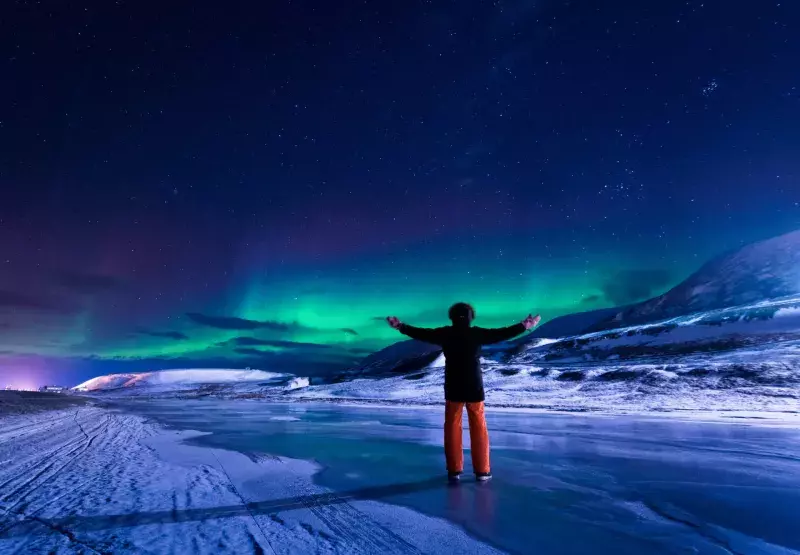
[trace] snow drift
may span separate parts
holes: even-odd
[[[310,385],[310,379],[307,377],[297,377],[291,379],[286,386],[287,390],[292,390],[307,387]]]

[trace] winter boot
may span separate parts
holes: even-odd
[[[462,472],[448,472],[448,481],[451,483],[456,483],[460,482],[460,479]]]

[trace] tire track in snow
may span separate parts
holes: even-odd
[[[26,487],[43,475],[59,461],[54,460],[32,478],[19,486],[15,490],[3,497],[3,501],[11,500],[15,496],[21,496],[18,500],[5,509],[6,515],[11,512],[15,512],[22,516],[26,516],[24,511],[13,511],[17,506],[24,502],[26,497],[50,481],[66,468],[73,464],[77,459],[87,452],[92,445],[96,438],[106,431],[108,427],[108,416],[104,422],[105,425],[92,436],[88,435],[80,423],[77,418],[78,412],[77,410],[74,416],[74,420],[83,436],[83,444],[65,454],[70,459],[50,473],[34,486],[26,489]],[[56,500],[53,498],[48,505]]]
[[[337,541],[344,541],[349,549],[356,553],[413,554],[421,554],[417,548],[396,534],[388,530],[354,507],[349,502],[339,503],[334,502],[339,498],[336,492],[321,496],[309,497],[303,497],[302,502],[334,535]]]
[[[42,456],[32,456],[17,464],[17,466],[23,467],[33,459],[31,466],[35,468],[56,458],[62,456],[62,452],[72,447],[80,448],[79,443],[83,441],[82,438],[76,438],[71,437],[66,442],[51,450]],[[25,474],[30,472],[32,468],[21,468],[11,478],[0,484],[0,491],[14,482],[23,478]],[[0,500],[1,502],[12,494],[5,494]]]
[[[201,466],[193,470],[178,468],[159,459],[153,449],[141,443],[142,439],[160,433],[153,426],[144,425],[140,418],[108,413],[102,410],[83,409],[78,413],[69,415],[72,420],[61,418],[55,426],[47,425],[52,419],[39,426],[31,426],[21,438],[0,448],[0,459],[5,460],[12,453],[24,459],[25,463],[0,467],[0,479],[14,486],[7,496],[12,505],[7,512],[8,520],[0,518],[0,550],[23,553],[94,553],[143,552],[204,552],[209,545],[228,552],[252,552],[250,535],[259,536],[254,525],[232,518],[223,525],[209,527],[203,522],[180,524],[181,533],[175,534],[174,524],[164,523],[142,537],[135,531],[123,534],[113,531],[102,533],[86,532],[87,536],[69,524],[59,523],[58,518],[68,514],[103,514],[108,506],[117,505],[122,511],[141,510],[156,510],[161,506],[163,487],[177,495],[176,503],[191,509],[228,496],[231,492],[221,472],[212,477]],[[162,471],[176,478],[168,484],[162,482]],[[258,540],[260,550],[270,552],[263,540]],[[24,480],[8,478],[23,472]],[[13,528],[18,528],[19,534],[6,535]]]
[[[66,420],[70,416],[65,414],[66,415],[55,415],[51,418],[47,419],[44,423],[40,422],[35,422],[31,423],[27,422],[16,426],[11,425],[6,427],[0,433],[0,443],[8,442],[29,433],[32,428],[46,427],[49,428],[61,421]],[[18,432],[20,432],[16,435],[10,435]]]
[[[274,549],[269,541],[265,532],[249,507],[248,503],[235,486],[229,475],[219,460],[216,454],[212,452],[220,468],[227,479],[234,493],[240,500],[250,516],[250,517],[260,532],[269,549],[273,555],[277,555]],[[255,543],[255,538],[253,538],[253,539]]]
[[[70,530],[41,518],[37,514],[63,497],[76,491],[73,486],[63,494],[50,499],[31,514],[25,510],[31,496],[35,491],[51,482],[89,450],[96,439],[103,434],[107,433],[109,418],[103,419],[88,433],[78,419],[79,409],[73,415],[73,420],[80,434],[77,440],[69,440],[51,451],[33,465],[34,469],[41,467],[35,476],[16,486],[14,490],[3,497],[3,501],[12,500],[12,504],[4,509],[6,517],[13,515],[17,518],[7,526],[0,527],[0,534],[4,533],[18,525],[28,522],[34,522],[66,538],[70,543],[81,548],[85,551],[102,555],[112,555],[112,553],[79,538]],[[57,419],[49,419],[47,423],[49,428],[55,422],[63,422],[67,417]],[[50,472],[65,456],[68,460]],[[7,484],[13,482],[12,478],[3,482]]]
[[[142,418],[83,407],[78,414],[69,414],[75,423],[62,419],[58,425],[32,427],[25,436],[4,447],[9,454],[19,452],[32,462],[23,467],[45,472],[35,480],[16,484],[14,522],[2,522],[15,530],[7,535],[0,529],[0,552],[35,553],[200,553],[313,553],[341,555],[420,553],[420,549],[392,531],[391,520],[378,520],[333,492],[321,498],[311,492],[305,470],[295,483],[277,488],[281,494],[295,500],[288,511],[298,510],[297,517],[287,520],[257,511],[258,502],[247,503],[247,482],[242,482],[223,455],[211,450],[175,460],[171,456],[173,433],[143,422]],[[129,516],[134,524],[129,527],[94,528],[80,523],[91,523],[115,513]],[[162,453],[146,440],[155,435],[168,446]],[[17,472],[19,468],[0,467],[0,481]],[[241,508],[215,517],[213,512],[221,505]],[[280,476],[295,477],[295,473],[282,467]],[[200,514],[201,518],[185,519],[186,512]],[[0,461],[10,458],[0,446]],[[266,474],[275,461],[264,461]],[[136,524],[137,514],[142,516],[144,527]],[[165,515],[148,523],[149,515]],[[44,456],[45,461],[35,461],[35,455]],[[296,496],[297,492],[308,497],[303,501]],[[201,515],[207,510],[211,520]],[[234,458],[231,465],[241,463]]]

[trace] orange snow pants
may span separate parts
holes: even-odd
[[[447,470],[451,472],[463,472],[462,419],[464,406],[466,405],[468,415],[471,449],[473,468],[475,473],[490,473],[490,452],[488,432],[484,412],[484,402],[478,402],[467,403],[446,401],[445,415],[444,439]]]

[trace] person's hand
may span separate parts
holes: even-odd
[[[393,316],[391,316],[386,318],[386,319],[388,323],[393,329],[398,330],[402,324],[398,318]]]
[[[533,316],[529,314],[522,322],[522,323],[526,330],[529,330],[537,326],[541,319],[540,315]]]

